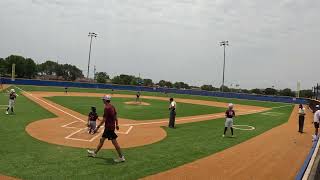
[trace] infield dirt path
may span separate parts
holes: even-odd
[[[297,132],[297,112],[298,107],[296,105],[288,122],[247,141],[207,157],[188,164],[151,176],[143,178],[149,180],[178,179],[182,179],[186,180],[191,179],[199,179],[250,180],[290,180],[294,179],[305,159],[312,145],[311,136],[313,131],[312,118],[313,117],[312,112],[308,110],[305,122],[305,133],[301,134]]]
[[[86,127],[85,127],[87,116],[85,116],[46,99],[43,97],[58,96],[76,96],[97,97],[101,97],[105,94],[89,93],[69,93],[67,94],[59,92],[32,92],[32,94],[24,92],[25,96],[39,104],[46,109],[58,116],[57,118],[52,118],[33,122],[26,127],[26,131],[32,136],[37,139],[51,143],[68,146],[86,148],[95,148],[102,133],[95,135],[91,135],[86,132]],[[119,118],[120,130],[123,132],[119,132],[119,142],[123,148],[140,146],[157,142],[165,138],[166,134],[165,130],[160,127],[168,124],[168,119],[163,119],[139,121]],[[217,113],[215,114],[211,114],[185,117],[181,117],[176,119],[177,124],[216,119],[224,117],[224,113]],[[227,103],[199,100],[175,98],[178,103],[179,102],[204,105],[218,107],[226,107]],[[236,105],[237,114],[240,115],[255,113],[269,110],[269,108],[265,108],[254,106],[240,105]],[[155,99],[168,101],[168,98],[163,97],[143,96],[142,99]],[[118,97],[135,98],[135,95],[130,95],[114,94],[113,97]],[[105,143],[104,148],[108,149],[114,147],[109,143]]]
[[[0,175],[0,180],[19,180],[15,178],[2,175]]]

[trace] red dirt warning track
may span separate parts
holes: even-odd
[[[71,110],[48,100],[42,97],[57,96],[79,96],[102,97],[104,94],[88,93],[70,93],[66,94],[59,92],[32,92],[32,94],[24,91],[24,95],[39,104],[46,109],[58,116],[57,118],[46,119],[34,122],[30,124],[26,127],[26,131],[33,137],[40,140],[55,144],[75,147],[88,148],[94,148],[98,142],[101,135],[101,132],[95,135],[89,135],[86,131],[85,123],[86,124],[87,117],[77,112]],[[167,125],[168,121],[167,119],[162,119],[142,121],[138,121],[120,118],[120,122],[119,142],[124,148],[141,146],[158,142],[166,137],[166,132],[160,127]],[[214,114],[176,118],[177,124],[208,120],[220,118],[224,117],[224,113],[218,113]],[[265,111],[270,109],[255,106],[237,105],[236,104],[237,114],[250,114]],[[219,107],[226,107],[226,103],[207,101],[202,100],[182,99],[176,98],[176,102],[180,102],[205,105]],[[155,99],[168,101],[168,98],[162,97],[144,96],[143,99]],[[112,97],[127,97],[134,98],[134,95],[124,95],[116,94]],[[104,148],[113,148],[110,143],[105,143]]]

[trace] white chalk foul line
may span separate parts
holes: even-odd
[[[67,128],[76,128],[74,127],[66,127],[77,122],[81,122],[79,121],[75,121],[71,122],[60,127]]]
[[[37,97],[32,95],[31,93],[27,92],[20,88],[16,86],[15,87],[21,91],[22,91],[34,98],[50,106],[51,107],[55,108],[55,109],[60,111],[74,118],[83,122],[86,122],[80,118],[73,115],[53,105]]]
[[[272,109],[276,109],[285,107],[294,106],[291,104],[289,105],[285,105],[276,107],[272,107]]]
[[[196,117],[192,117],[188,118],[188,117],[181,119],[177,119],[176,122],[180,122],[193,120],[204,119],[218,117],[218,118],[221,117],[221,118],[226,116],[225,115],[224,113],[222,114],[214,114],[206,116]],[[168,123],[168,121],[157,121],[153,122],[140,123],[128,124],[123,124],[123,126],[131,126],[146,125],[155,124]],[[238,115],[244,115],[254,113],[265,112],[262,110],[250,110],[252,111],[242,112],[243,113],[238,113]]]
[[[65,137],[67,139],[76,134],[85,129],[87,128],[82,128],[72,133]]]

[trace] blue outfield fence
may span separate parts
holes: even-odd
[[[315,152],[315,150],[317,146],[317,144],[319,140],[319,138],[317,138],[317,140],[313,142],[312,148],[311,149],[303,164],[298,173],[296,176],[295,180],[302,180],[305,173],[308,167],[310,161],[312,157]]]
[[[203,91],[199,90],[184,90],[176,89],[162,88],[158,88],[139,86],[133,86],[119,85],[109,84],[87,83],[78,82],[56,81],[43,80],[27,79],[16,79],[13,81],[9,78],[1,78],[2,83],[5,84],[27,85],[44,86],[53,86],[68,87],[91,88],[108,89],[121,90],[140,91],[157,92],[161,92],[181,94],[197,95],[204,96],[209,96],[229,98],[243,99],[252,100],[264,101],[279,102],[287,103],[302,104],[309,104],[309,99],[277,96],[257,95],[240,93],[222,92]]]

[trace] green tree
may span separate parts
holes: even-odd
[[[295,95],[295,94],[290,88],[286,88],[282,90],[278,93],[282,96],[290,96],[294,97]]]
[[[67,64],[63,64],[65,65],[60,65],[61,72],[59,72],[64,79],[65,80],[69,81],[73,81],[77,79],[78,78],[82,78],[84,77],[82,71],[75,66],[73,65]]]
[[[25,73],[25,58],[21,56],[15,55],[11,55],[9,56],[5,59],[6,63],[6,72],[7,74],[11,74],[12,70],[12,64],[15,64],[15,71],[16,77],[21,78],[23,78]]]
[[[215,88],[211,85],[203,85],[199,88],[201,88],[201,90],[209,91],[213,91],[214,89]]]
[[[230,92],[230,88],[228,86],[221,86],[220,88],[222,91],[222,87],[223,87],[223,91],[226,92]]]
[[[262,91],[260,89],[256,88],[249,91],[252,93],[255,94],[262,94]]]
[[[313,91],[310,89],[306,90],[301,90],[300,93],[300,97],[308,98],[312,98],[313,96]]]
[[[34,78],[36,76],[37,72],[37,66],[33,59],[29,58],[28,57],[25,61],[24,66],[24,76],[22,77],[27,78]]]
[[[161,88],[162,87],[173,88],[173,85],[170,81],[160,80],[158,84]]]
[[[143,79],[143,85],[146,86],[153,86],[154,84],[152,80],[153,79]]]
[[[173,85],[174,88],[181,89],[190,89],[190,86],[187,84],[183,82],[175,82]]]
[[[57,62],[51,61],[49,60],[43,63],[38,65],[38,72],[42,75],[55,75],[59,74],[57,72],[61,67]],[[62,71],[60,71],[60,76],[62,75]]]
[[[129,85],[131,84],[134,85],[138,83],[135,81],[135,77],[130,75],[122,74],[118,76],[116,76],[112,79],[112,83],[116,84]]]
[[[95,75],[95,77],[98,83],[106,83],[108,79],[109,80],[110,79],[108,74],[105,72],[97,72]]]
[[[277,90],[273,88],[266,88],[264,91],[265,94],[268,95],[276,95],[277,94]]]
[[[6,61],[2,58],[0,58],[0,76],[5,76],[7,72],[6,67]]]
[[[240,91],[243,93],[250,93],[250,91],[246,89],[241,89]]]
[[[164,87],[166,85],[166,81],[164,80],[160,80],[158,84],[160,87]]]

